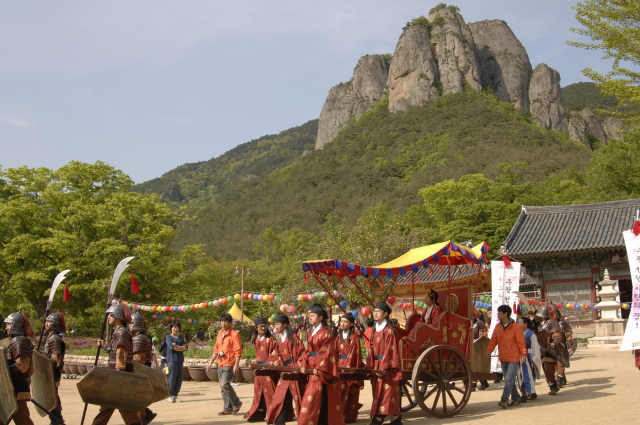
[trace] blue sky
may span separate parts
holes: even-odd
[[[46,2],[21,0],[0,2],[0,163],[4,168],[21,166],[57,168],[74,159],[90,163],[100,159],[128,173],[137,183],[152,179],[179,165],[214,158],[237,145],[266,134],[276,133],[318,117],[329,89],[340,82],[349,80],[360,55],[393,52],[405,22],[427,13],[439,1],[241,1],[115,1],[103,2],[69,1]],[[505,19],[527,50],[533,66],[543,62],[560,72],[563,85],[587,80],[580,71],[587,66],[606,73],[610,65],[600,59],[601,54],[566,46],[566,39],[580,39],[568,29],[577,24],[571,7],[576,1],[518,0],[456,1],[467,23],[487,19]]]

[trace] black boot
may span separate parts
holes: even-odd
[[[402,425],[402,415],[399,415],[394,418],[393,418],[389,424],[390,425]]]
[[[152,422],[154,418],[158,415],[157,414],[153,412],[148,408],[146,408],[146,423],[148,424]]]
[[[485,390],[490,387],[489,386],[488,382],[486,380],[482,381],[481,382],[480,390]]]
[[[556,375],[556,383],[558,387],[558,388],[562,388],[563,384],[562,379],[563,377]]]
[[[503,375],[504,374],[498,373],[497,372],[497,377],[495,381],[493,382],[497,384],[498,384],[502,381]]]
[[[552,395],[556,395],[558,393],[559,389],[557,383],[553,383],[550,387],[550,392],[547,394]]]
[[[371,417],[371,423],[368,425],[382,425],[386,416],[378,415]]]

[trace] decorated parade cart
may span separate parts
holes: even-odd
[[[303,270],[308,278],[313,277],[331,297],[332,290],[353,285],[374,309],[374,303],[361,288],[363,283],[369,287],[376,285],[383,286],[396,283],[394,279],[400,277],[415,285],[421,269],[444,272],[448,279],[432,288],[438,292],[442,312],[433,326],[420,321],[421,315],[415,311],[415,299],[413,299],[413,314],[407,318],[404,329],[396,328],[401,340],[400,346],[403,377],[399,389],[401,411],[406,412],[418,406],[426,413],[435,417],[451,417],[462,411],[470,398],[474,381],[492,379],[495,375],[490,372],[490,361],[484,356],[490,340],[485,335],[473,341],[473,306],[476,302],[479,281],[488,248],[484,242],[472,248],[468,248],[450,241],[413,249],[389,263],[372,267],[354,264],[337,259],[303,262]],[[478,274],[475,284],[457,284],[452,287],[452,282],[463,267],[476,269]]]

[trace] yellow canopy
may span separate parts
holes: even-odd
[[[409,265],[417,263],[436,254],[440,253],[443,248],[448,246],[453,241],[445,241],[438,243],[413,249],[412,249],[399,257],[387,263],[373,267],[383,269],[404,267]],[[484,241],[472,248],[461,247],[466,251],[472,252],[476,258],[480,257],[482,254],[481,249],[484,243]],[[458,251],[449,250],[449,254],[441,254],[442,257],[462,257],[462,254]]]
[[[377,278],[384,274],[388,277],[398,274],[403,275],[412,269],[416,273],[419,267],[429,267],[434,264],[440,265],[453,266],[473,263],[481,265],[484,261],[483,255],[487,253],[488,247],[484,241],[471,248],[460,246],[452,241],[445,241],[440,243],[413,249],[388,263],[376,266],[367,266],[349,263],[338,259],[330,260],[320,260],[303,262],[302,267],[304,272],[331,274],[349,276],[371,276]]]
[[[233,318],[237,320],[241,320],[241,310],[238,306],[237,303],[234,303],[230,310],[228,312]],[[244,315],[244,322],[252,322],[254,321],[245,314]]]

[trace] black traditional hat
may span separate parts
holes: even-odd
[[[317,307],[317,308],[324,309],[320,304],[313,302],[315,303],[310,304],[308,311],[312,311],[313,309]]]
[[[290,323],[290,321],[287,315],[281,314],[276,317],[274,322],[277,323],[291,324]]]
[[[349,312],[341,316],[342,319],[346,319],[353,323],[355,322],[355,319],[351,312]]]
[[[320,305],[313,303],[316,305],[312,305],[312,306],[309,311],[311,313],[313,313],[325,318],[325,320],[328,316],[326,311]]]
[[[265,318],[261,317],[256,317],[254,320],[255,327],[256,326],[263,325],[267,325],[267,321]]]
[[[383,310],[381,311],[388,313],[386,314],[391,314],[392,311],[390,307],[384,302],[380,302],[375,308],[376,309]]]

